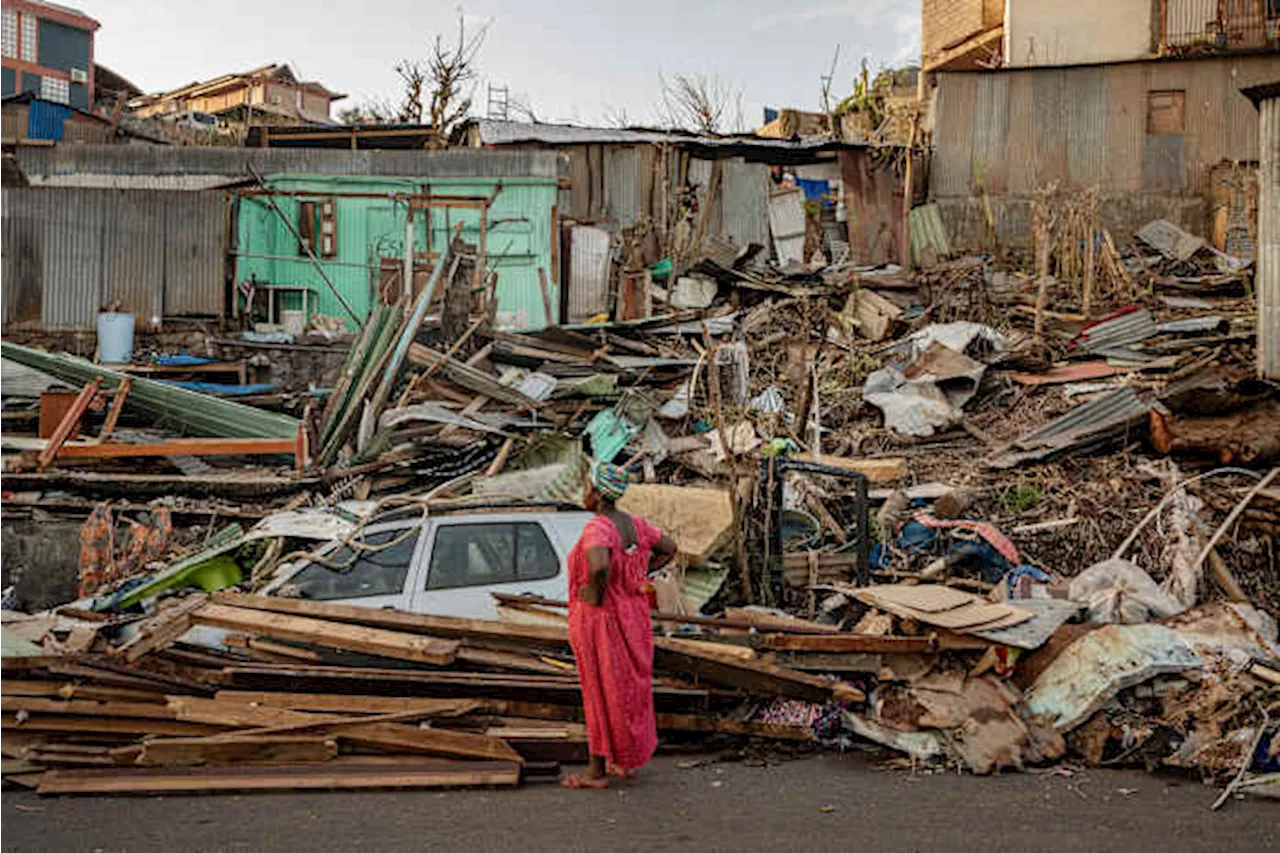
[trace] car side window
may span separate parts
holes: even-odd
[[[325,555],[325,562],[313,562],[289,579],[288,585],[297,589],[303,599],[328,600],[397,594],[402,593],[421,527],[415,526],[368,533],[359,543],[365,547],[359,549],[343,546]]]
[[[546,579],[556,576],[560,572],[559,558],[541,526],[536,523],[486,523],[438,526],[430,561],[426,588],[432,590]]]

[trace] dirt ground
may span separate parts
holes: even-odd
[[[514,790],[275,794],[205,796],[45,798],[24,792],[3,794],[3,851],[123,851],[219,851],[488,850],[735,850],[878,850],[1235,851],[1276,849],[1280,841],[1280,808],[1272,801],[1235,800],[1216,813],[1208,810],[1218,791],[1185,778],[1128,771],[1085,770],[1071,776],[1014,774],[985,778],[886,770],[864,755],[823,755],[767,766],[727,763],[698,764],[698,757],[663,756],[636,782],[605,792],[571,792],[543,782]]]

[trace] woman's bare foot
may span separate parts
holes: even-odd
[[[593,776],[583,773],[569,775],[560,781],[561,786],[568,789],[597,790],[606,790],[609,786],[609,779],[603,776]]]

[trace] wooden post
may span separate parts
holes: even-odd
[[[545,325],[549,327],[555,325],[549,288],[546,272],[545,268],[539,267],[538,272],[539,281],[544,310]]]
[[[914,174],[913,163],[913,153],[917,130],[917,116],[913,111],[911,118],[909,140],[906,152],[906,158],[903,193],[902,230],[900,253],[900,264],[907,269],[911,269],[913,265],[910,214],[914,194],[913,185]]]

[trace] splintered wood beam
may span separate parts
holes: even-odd
[[[42,776],[38,790],[42,794],[107,793],[115,792],[154,793],[187,791],[200,792],[227,790],[280,790],[459,787],[466,786],[515,786],[520,780],[520,763],[512,761],[456,762],[432,761],[384,763],[365,756],[349,756],[350,760],[335,759],[321,763],[189,768],[124,768],[85,770],[49,770]]]
[[[356,625],[336,623],[324,620],[215,604],[207,604],[191,615],[195,624],[222,628],[284,640],[442,666],[453,662],[458,648],[456,641]]]
[[[219,741],[196,739],[151,739],[143,744],[136,764],[143,766],[190,766],[239,762],[265,763],[274,762],[322,762],[336,758],[338,751],[335,739],[318,736],[259,736]]]
[[[254,439],[198,438],[171,439],[153,443],[125,443],[111,442],[96,444],[63,444],[56,455],[61,459],[108,459],[146,457],[267,455],[280,455],[297,456],[300,442],[296,436],[288,439],[268,438]],[[52,440],[45,453],[52,445]]]
[[[38,458],[38,468],[42,471],[60,454],[64,445],[84,415],[102,383],[102,378],[98,377],[85,385],[54,431]]]
[[[509,624],[498,621],[413,613],[300,599],[294,599],[220,591],[213,594],[212,601],[216,604],[245,609],[274,612],[413,633],[428,633],[436,636],[471,641],[484,639],[514,641],[543,648],[567,646],[567,628]]]
[[[99,435],[100,440],[106,440],[114,430],[123,409],[133,382],[132,376],[125,376],[113,393],[113,400]]]

